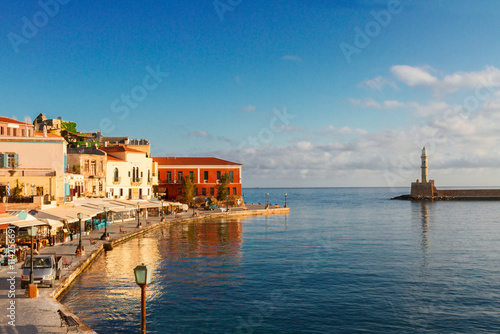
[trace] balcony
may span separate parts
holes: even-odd
[[[142,178],[130,178],[130,182],[132,186],[140,186],[142,183]]]
[[[121,182],[121,177],[114,177],[112,180],[113,185],[119,185]]]

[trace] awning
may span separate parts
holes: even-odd
[[[81,212],[83,216],[82,220],[88,220],[97,215],[98,213],[96,211],[79,207],[66,207],[60,206],[62,207],[53,208],[39,211],[37,214],[37,219],[49,219],[61,221],[66,220],[68,223],[77,222],[78,220],[77,214]]]
[[[64,225],[61,221],[57,220],[49,219],[40,219],[40,220],[45,222],[53,228],[55,229],[61,227],[65,226]]]
[[[39,220],[34,220],[20,221],[12,223],[10,225],[22,228],[33,226],[48,225],[47,223]]]

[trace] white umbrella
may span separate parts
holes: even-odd
[[[10,197],[10,184],[8,181],[7,188],[7,197]]]
[[[26,183],[24,183],[24,196],[27,196],[27,192]]]

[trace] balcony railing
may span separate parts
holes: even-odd
[[[121,182],[121,177],[114,177],[112,180],[113,184],[120,184]]]
[[[130,180],[131,184],[142,184],[142,178],[131,178]]]

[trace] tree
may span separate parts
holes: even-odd
[[[14,202],[20,202],[22,197],[22,190],[23,192],[24,183],[22,183],[20,184],[18,179],[16,179],[16,186],[12,189],[11,196],[11,200]]]
[[[191,206],[194,204],[193,200],[195,192],[195,182],[194,175],[188,174],[182,180],[182,185],[180,189],[180,194],[178,199],[182,202]]]
[[[225,172],[222,176],[220,182],[217,186],[217,194],[216,198],[218,201],[222,201],[226,200],[229,194],[228,195],[227,187],[231,181],[229,173]]]

